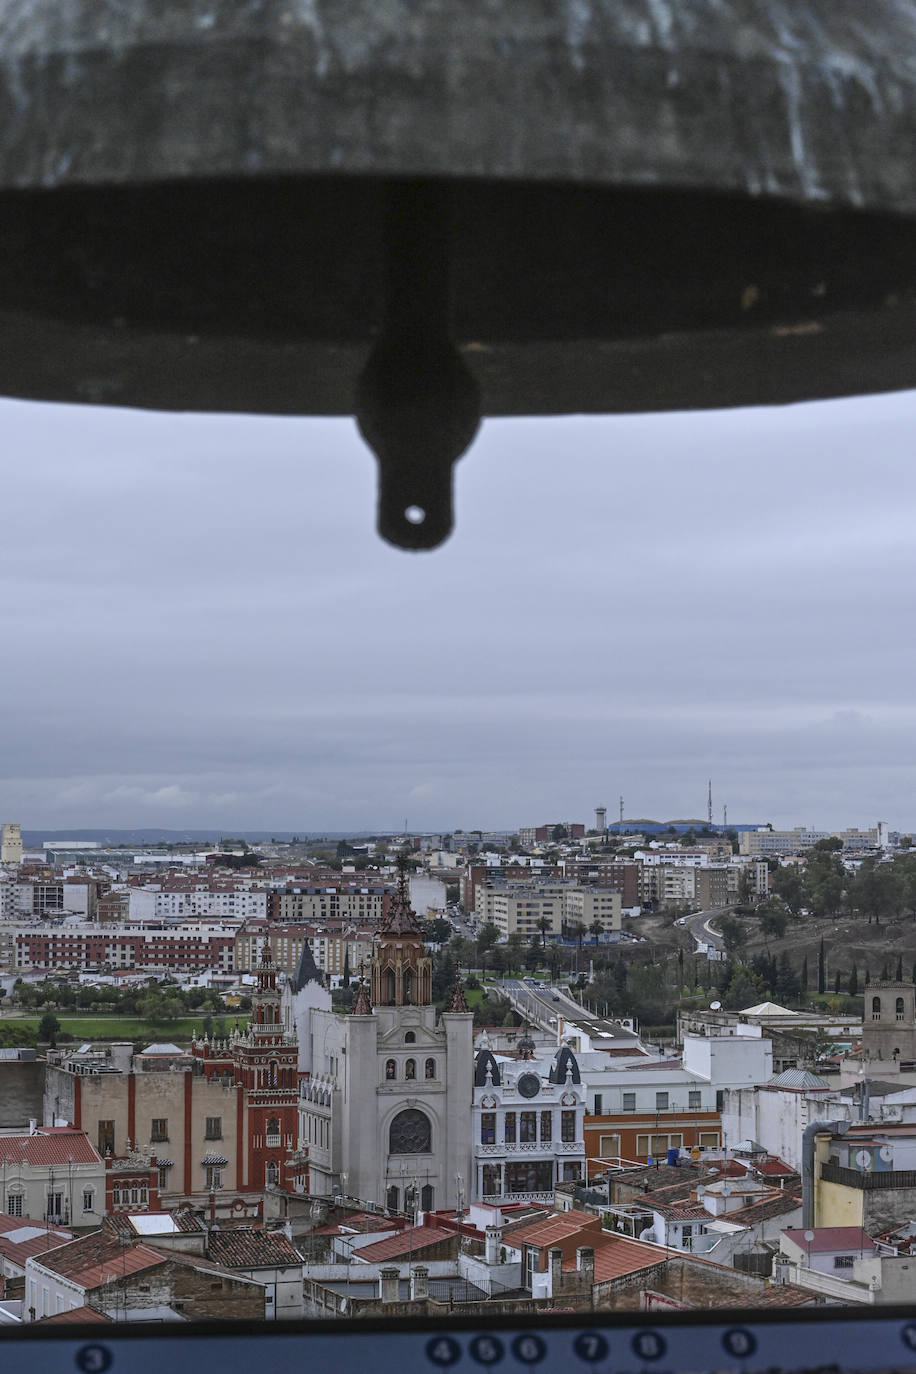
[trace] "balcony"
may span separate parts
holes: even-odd
[[[585,1141],[564,1142],[560,1141],[545,1141],[543,1142],[504,1142],[497,1144],[479,1144],[476,1148],[477,1155],[481,1157],[498,1158],[518,1158],[533,1154],[543,1157],[562,1154],[585,1154]]]

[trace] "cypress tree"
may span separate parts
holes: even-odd
[[[809,985],[809,981],[808,958],[806,953],[802,961],[801,977],[801,991],[803,994],[807,992]]]
[[[865,976],[864,985],[868,986],[871,982],[870,970],[867,965],[865,971]]]
[[[841,974],[839,970],[836,971],[834,982],[834,990],[835,994],[840,994],[841,990]]]
[[[818,954],[817,985],[818,994],[826,992],[826,957],[824,941],[823,937],[821,937]]]
[[[902,981],[903,977],[903,973],[902,954],[898,958],[895,976],[896,981]]]
[[[849,981],[849,993],[853,996],[857,995],[858,991],[858,977],[857,968],[854,962]]]

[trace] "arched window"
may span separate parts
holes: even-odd
[[[416,1080],[416,1061],[411,1058],[406,1061],[405,1068],[405,1079],[410,1080]]]
[[[903,997],[897,997],[895,1004],[895,1012],[896,1020],[901,1021],[904,1019],[904,1001]]]
[[[403,976],[404,1003],[408,1004],[412,1001],[413,981],[411,970],[406,969]]]
[[[268,1077],[268,1083],[270,1087],[276,1087],[278,1084],[278,1062],[275,1060],[271,1060],[269,1064]]]
[[[416,1036],[415,1032],[411,1031],[406,1031],[404,1038],[404,1044],[412,1044],[416,1042]]]
[[[385,1069],[385,1077],[387,1081],[393,1081],[396,1077],[396,1063],[393,1058],[389,1058],[386,1062]]]
[[[387,1001],[389,1005],[395,1005],[396,1001],[396,978],[395,973],[390,967],[387,971]]]
[[[421,1111],[413,1108],[399,1112],[391,1123],[389,1134],[389,1154],[412,1154],[431,1153],[431,1126],[429,1118]]]
[[[881,1015],[881,1005],[880,998],[875,995],[872,999],[872,1015],[873,1019],[880,1019]]]
[[[434,1058],[427,1058],[425,1062],[425,1079],[434,1079],[436,1075],[436,1063]]]
[[[269,1161],[266,1168],[266,1182],[268,1186],[276,1185],[278,1174],[277,1164],[273,1161]]]
[[[433,1209],[433,1190],[432,1186],[427,1184],[421,1190],[421,1210],[428,1212]]]

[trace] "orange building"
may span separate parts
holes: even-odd
[[[609,1162],[617,1161],[645,1163],[649,1158],[664,1160],[669,1149],[699,1149],[718,1148],[721,1143],[721,1121],[719,1112],[674,1108],[668,1111],[610,1113],[585,1117],[584,1130],[588,1177],[592,1178],[603,1172]]]

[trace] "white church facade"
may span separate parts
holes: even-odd
[[[460,988],[456,988],[449,1010],[437,1016],[432,1000],[432,970],[403,877],[381,932],[371,968],[371,990],[362,984],[352,1013],[335,1013],[306,946],[297,975],[285,988],[282,1015],[299,1040],[299,1145],[309,1153],[309,1191],[316,1195],[341,1195],[406,1211],[453,1207],[467,1198],[471,1164],[470,1122],[474,1073],[472,1019]]]

